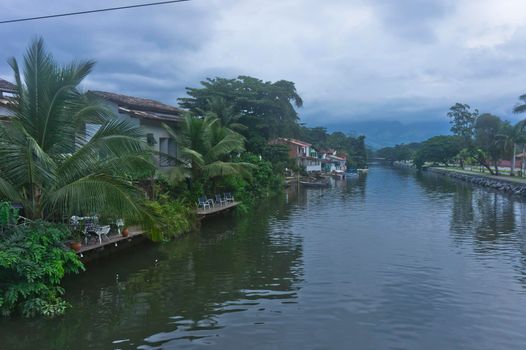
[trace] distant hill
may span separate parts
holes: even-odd
[[[348,134],[355,135],[360,135],[362,134],[366,136],[366,144],[376,149],[381,147],[392,146],[402,143],[419,142],[434,136],[439,135],[450,134],[450,126],[448,120],[442,121],[409,122],[389,121],[375,121],[349,122],[325,125],[330,132],[337,131],[341,131]]]

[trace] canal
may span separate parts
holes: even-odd
[[[192,235],[180,241],[157,245],[145,245],[87,266],[89,271],[66,281],[67,299],[73,306],[64,317],[52,320],[13,320],[0,322],[0,349],[173,349],[194,348],[241,349],[524,349],[526,343],[526,204],[518,199],[435,175],[377,166],[372,168],[367,177],[338,182],[330,189],[295,190],[264,203],[248,216],[215,219],[206,223],[201,233]]]

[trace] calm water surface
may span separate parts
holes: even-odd
[[[202,232],[181,241],[160,245],[145,245],[89,266],[89,272],[66,281],[67,297],[73,307],[65,317],[53,320],[16,320],[0,322],[0,349],[169,349],[192,348],[249,349],[526,349],[526,204],[516,199],[431,174],[419,175],[412,172],[374,166],[367,177],[338,183],[332,189],[294,191],[263,204],[250,217],[222,219],[206,222]]]

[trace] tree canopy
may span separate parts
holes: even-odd
[[[239,122],[253,130],[257,130],[259,134],[267,140],[273,138],[292,134],[298,131],[298,115],[295,108],[302,107],[303,101],[297,91],[293,82],[282,80],[274,82],[265,82],[259,79],[247,76],[240,76],[234,79],[218,78],[209,78],[201,82],[202,88],[187,88],[188,97],[179,99],[181,107],[186,108],[197,115],[209,110],[216,100],[222,99],[225,108],[229,108],[229,113],[233,115],[239,115]],[[253,135],[245,134],[248,138]],[[217,116],[222,119],[221,115]]]

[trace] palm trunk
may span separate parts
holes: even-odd
[[[496,160],[494,161],[495,175],[499,176],[497,175],[499,175],[498,165],[498,161]]]
[[[514,176],[516,174],[514,174],[516,163],[516,145],[517,144],[513,143],[513,156],[511,166],[510,176]]]
[[[521,176],[524,177],[525,167],[525,158],[524,156],[526,152],[526,144],[523,144],[522,150],[521,167]]]

